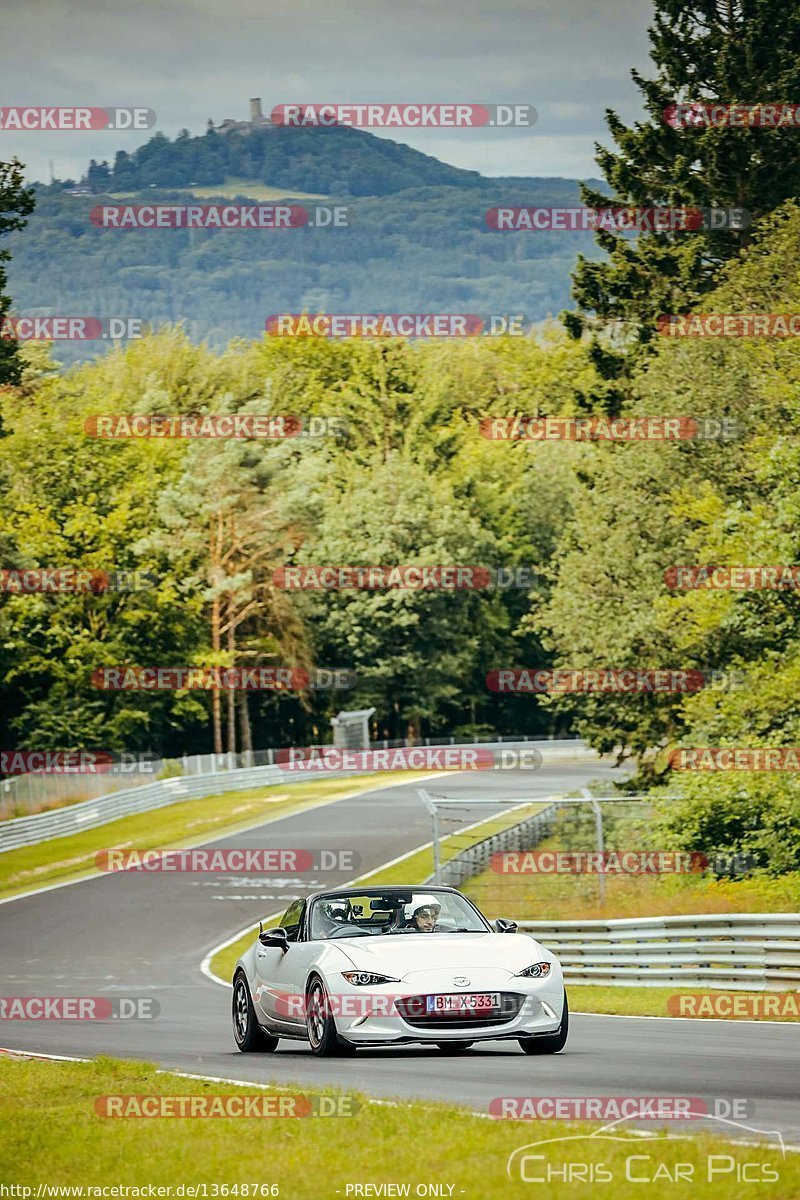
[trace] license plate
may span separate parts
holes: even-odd
[[[449,994],[430,995],[426,997],[426,1012],[431,1013],[457,1013],[490,1012],[500,1008],[501,1003],[500,994],[496,993]]]

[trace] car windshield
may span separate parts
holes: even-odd
[[[445,934],[487,932],[488,926],[465,899],[457,893],[420,890],[384,891],[372,888],[358,895],[320,897],[313,902],[310,920],[310,936],[312,940],[350,937],[384,935]]]

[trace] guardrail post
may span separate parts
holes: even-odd
[[[603,870],[604,836],[602,810],[600,805],[587,788],[580,788],[581,794],[590,801],[595,816],[596,836],[596,848],[601,853],[600,868],[598,875],[598,883],[599,899],[601,906],[605,901],[605,875]]]

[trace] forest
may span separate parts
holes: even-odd
[[[699,62],[715,97],[791,92],[798,69],[797,27],[789,15],[771,23],[771,54],[751,76],[760,28],[672,27],[662,13],[652,41],[656,78],[640,79],[648,119],[631,127],[607,114],[615,149],[598,150],[604,193],[593,182],[466,179],[403,147],[383,148],[401,172],[382,187],[334,176],[320,146],[376,149],[369,135],[335,129],[314,144],[315,177],[266,163],[273,130],[256,139],[153,139],[134,156],[131,187],[157,184],[153,199],[205,169],[212,185],[232,171],[357,198],[352,228],[281,234],[99,230],[87,220],[95,196],[68,196],[57,186],[23,190],[20,164],[3,167],[0,279],[0,314],[35,307],[145,317],[153,332],[68,369],[58,364],[62,344],[0,342],[2,560],[10,569],[73,568],[147,582],[130,588],[5,595],[0,611],[2,737],[6,744],[146,750],[162,755],[327,741],[330,717],[343,708],[374,708],[373,734],[382,738],[569,733],[636,763],[632,787],[668,787],[680,748],[796,746],[800,732],[800,606],[796,587],[675,587],[688,569],[798,563],[800,352],[796,336],[680,336],[669,314],[790,314],[800,312],[800,166],[791,129],[674,128],[663,116],[667,102],[690,91]],[[778,872],[800,857],[800,793],[792,772],[686,771],[677,815],[699,843],[765,854]],[[501,235],[486,228],[484,213],[502,193],[503,203],[739,206],[751,215],[746,227],[678,233]],[[528,335],[442,339],[286,337],[263,335],[264,315],[282,311],[435,312],[453,305],[463,312],[521,311],[540,322]],[[127,668],[280,669],[349,686],[254,691],[101,689],[97,672]],[[499,671],[689,671],[729,685],[661,692],[518,693],[493,687]],[[291,568],[393,568],[469,568],[494,581],[492,587],[285,588]],[[671,438],[486,437],[491,428],[528,429],[545,417],[591,429],[593,421],[671,422],[703,433]],[[295,436],[96,436],[125,414],[166,426],[287,426]],[[567,259],[572,263],[572,306],[559,323],[540,320],[566,302]],[[91,183],[120,186],[119,155],[112,176]]]

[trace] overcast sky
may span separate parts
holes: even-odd
[[[201,134],[209,117],[247,119],[249,97],[262,96],[265,114],[275,103],[350,101],[528,103],[538,108],[538,122],[532,130],[407,130],[394,137],[442,160],[489,175],[597,176],[592,154],[595,141],[608,141],[603,121],[605,107],[615,108],[628,121],[641,115],[640,97],[629,76],[632,65],[648,70],[649,0],[607,0],[599,6],[586,0],[324,0],[86,0],[28,0],[4,11],[0,68],[4,105],[144,106],[157,112],[157,128],[172,138],[182,127]],[[51,158],[57,178],[80,177],[90,157],[113,160],[116,149],[134,150],[150,133],[0,131],[0,158],[21,157],[30,179],[48,179]]]

